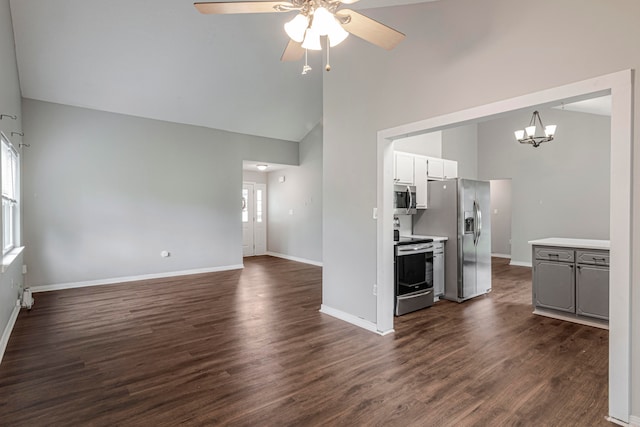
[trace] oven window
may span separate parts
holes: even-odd
[[[426,257],[424,253],[399,256],[397,257],[398,279],[398,285],[411,286],[423,284],[426,282]]]

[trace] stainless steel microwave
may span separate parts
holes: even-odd
[[[394,204],[394,214],[408,215],[417,213],[416,206],[416,186],[400,185],[394,185],[394,194],[393,198]]]

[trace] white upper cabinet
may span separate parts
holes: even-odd
[[[414,163],[415,172],[414,176],[414,180],[416,188],[416,209],[426,209],[428,200],[428,188],[427,181],[428,183],[427,172],[427,157],[421,156],[415,156]]]
[[[428,157],[427,167],[428,167],[427,171],[427,175],[429,179],[440,180],[444,179],[444,163],[443,159]]]
[[[406,153],[398,152],[394,152],[394,182],[400,184],[410,185],[414,185],[414,155]]]
[[[451,160],[443,159],[444,180],[445,179],[451,179],[458,178],[458,162],[453,160]]]

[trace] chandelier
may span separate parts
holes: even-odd
[[[535,147],[537,147],[542,143],[552,141],[554,137],[557,126],[555,125],[550,125],[544,126],[538,111],[534,111],[530,122],[529,126],[524,129],[515,131],[515,138],[522,144],[531,144]],[[536,136],[536,120],[540,124],[540,128],[544,130],[544,136]]]

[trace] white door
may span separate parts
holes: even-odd
[[[250,183],[243,183],[242,192],[242,241],[243,257],[255,255],[254,248],[254,184]]]
[[[254,204],[255,208],[254,239],[254,255],[264,255],[267,251],[266,229],[267,219],[266,198],[267,194],[266,189],[266,184],[255,184],[254,192],[255,196]]]

